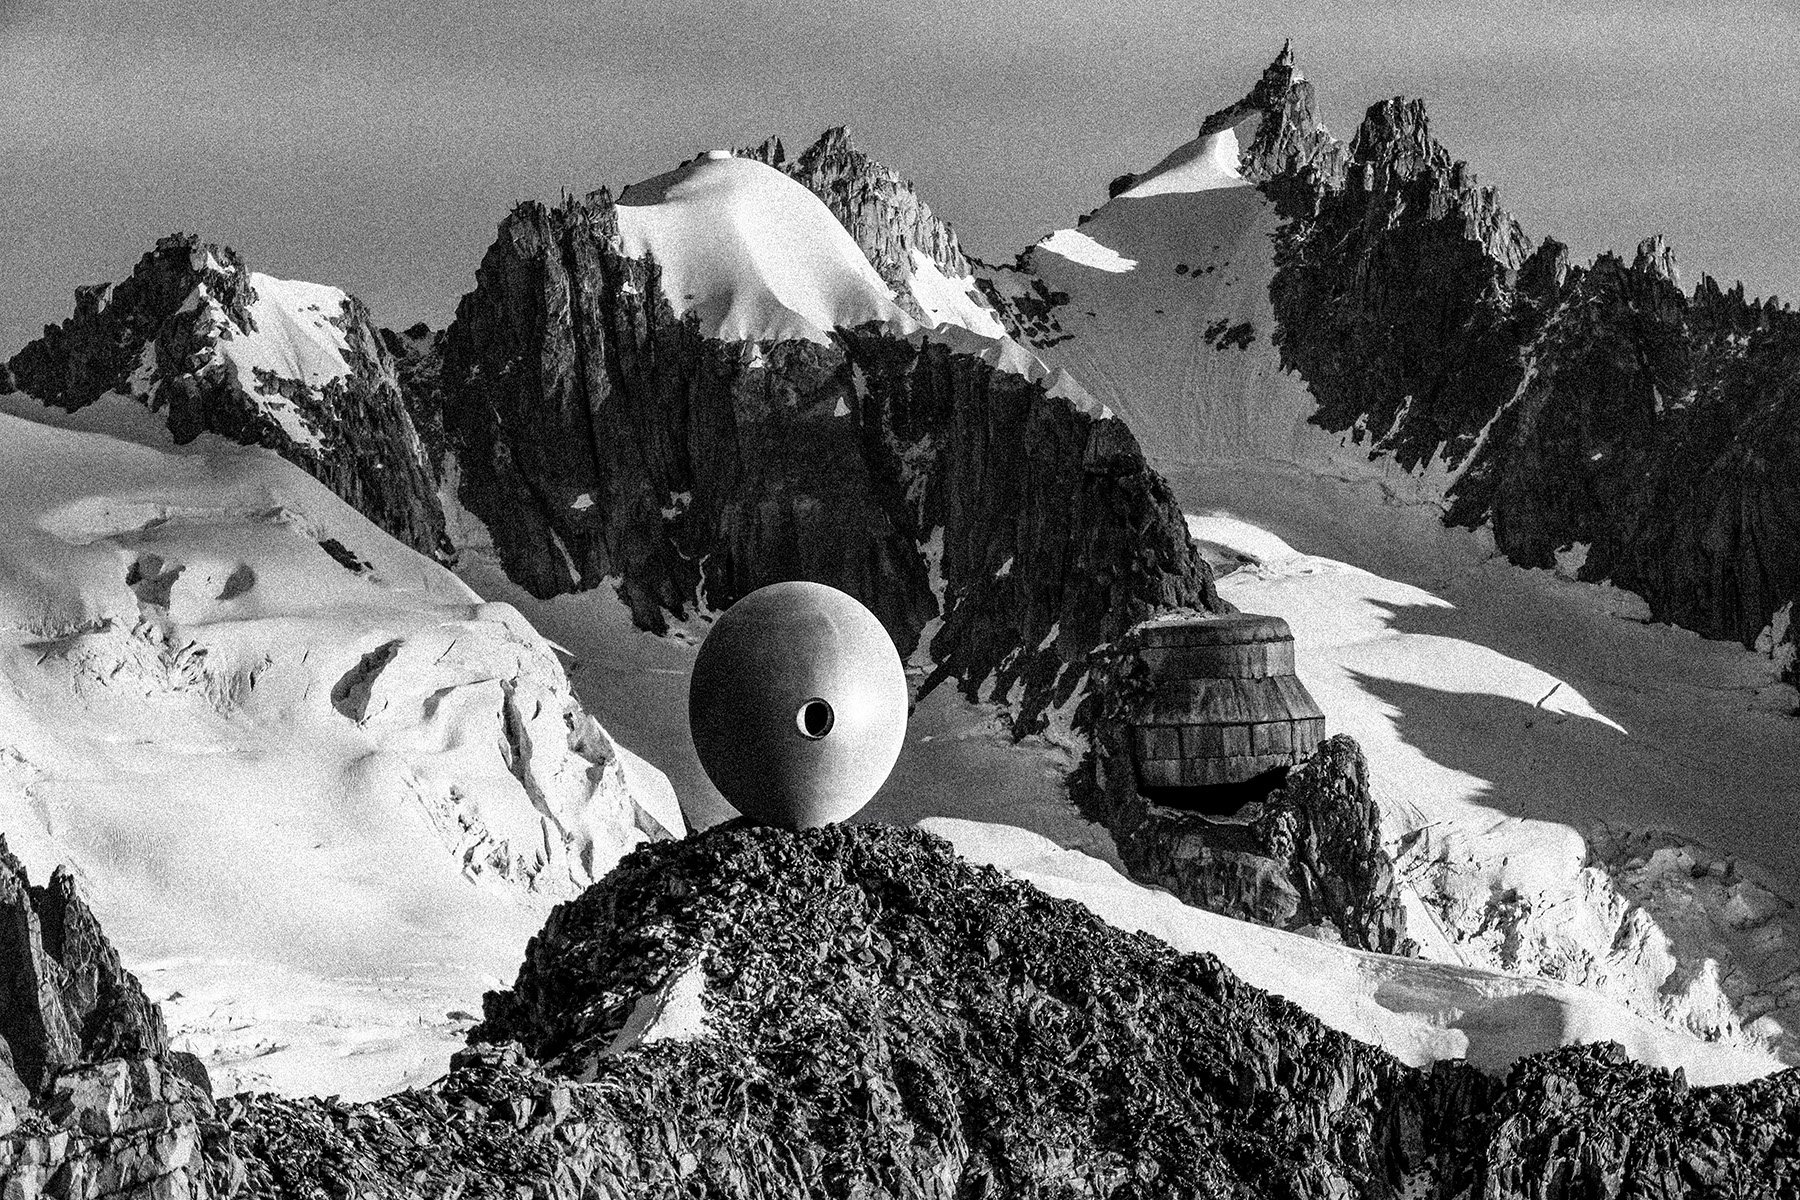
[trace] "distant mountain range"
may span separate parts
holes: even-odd
[[[1114,181],[1108,203],[999,268],[973,262],[912,186],[832,130],[793,160],[776,139],[732,156],[717,151],[612,199],[604,190],[555,210],[525,204],[508,218],[448,331],[377,337],[361,304],[335,290],[275,282],[190,239],[164,242],[117,289],[86,289],[73,317],[10,360],[14,387],[73,409],[112,389],[165,410],[178,439],[205,429],[280,450],[411,545],[435,551],[443,521],[435,485],[454,455],[459,503],[489,523],[514,578],[539,596],[614,580],[642,624],[710,607],[801,567],[864,597],[908,650],[937,619],[936,657],[967,687],[1024,685],[1023,730],[1062,694],[1051,678],[1147,604],[1210,604],[1205,579],[1132,443],[1161,471],[1258,458],[1327,470],[1386,468],[1433,480],[1452,523],[1491,526],[1498,548],[1524,566],[1579,559],[1578,575],[1640,592],[1656,618],[1767,650],[1794,670],[1792,602],[1800,592],[1800,495],[1795,492],[1800,315],[1706,279],[1684,293],[1669,249],[1652,238],[1630,263],[1610,254],[1577,268],[1553,238],[1537,245],[1432,135],[1420,102],[1377,103],[1347,145],[1316,123],[1312,88],[1285,48],[1247,97],[1205,119],[1198,137],[1149,170]],[[1031,514],[1038,467],[1088,472],[1104,544],[1078,547],[1065,515]],[[1013,424],[976,429],[956,419],[959,402],[997,387],[1020,390]],[[1094,577],[1095,554],[1126,574],[1093,594],[1069,580]],[[712,432],[727,412],[764,433],[724,444]],[[1055,633],[1043,666],[1002,659]],[[1000,444],[1024,449],[1022,478],[995,456]],[[1027,434],[1041,420],[1079,422],[1047,440]]]

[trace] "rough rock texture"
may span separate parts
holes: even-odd
[[[1138,881],[1167,889],[1186,903],[1237,918],[1288,930],[1320,934],[1356,947],[1390,953],[1410,953],[1393,860],[1382,843],[1379,810],[1369,788],[1367,764],[1356,742],[1343,734],[1327,740],[1272,793],[1245,797],[1236,812],[1207,814],[1154,803],[1139,792],[1123,718],[1134,693],[1150,686],[1128,638],[1099,655],[1090,701],[1097,709],[1093,747],[1072,779],[1071,791],[1084,814],[1109,828],[1127,871]]]
[[[1733,1087],[1689,1088],[1680,1072],[1659,1071],[1629,1061],[1616,1044],[1602,1043],[1527,1058],[1518,1063],[1482,1122],[1482,1152],[1473,1164],[1473,1195],[1503,1197],[1630,1197],[1645,1200],[1723,1200],[1727,1198],[1800,1196],[1800,1080],[1794,1070]]]
[[[1778,1196],[1792,1194],[1800,1071],[1733,1088],[1687,1089],[1677,1075],[1634,1066],[1606,1045],[1523,1059],[1505,1084],[1456,1063],[1418,1072],[1239,982],[1208,955],[1182,955],[955,857],[947,845],[919,831],[844,826],[802,833],[724,826],[685,841],[644,848],[579,900],[560,907],[530,948],[515,988],[489,997],[481,1038],[440,1084],[363,1105],[260,1097],[225,1102],[206,1133],[210,1180],[219,1195],[305,1197],[687,1195],[705,1197],[1494,1197]],[[686,1012],[668,998],[694,980]]]
[[[1682,292],[1672,255],[1659,238],[1643,242],[1631,264],[1611,254],[1569,275],[1555,312],[1525,355],[1529,373],[1457,486],[1453,521],[1492,521],[1498,545],[1523,565],[1548,566],[1575,542],[1588,546],[1580,577],[1612,581],[1649,599],[1654,617],[1752,645],[1771,626],[1778,612],[1800,595],[1800,314],[1704,279],[1691,295]]]
[[[310,289],[339,304],[339,312],[288,308],[265,282],[262,295],[239,256],[184,234],[162,238],[122,283],[78,288],[74,315],[19,352],[0,372],[0,386],[10,370],[12,386],[48,404],[74,412],[110,393],[130,398],[163,415],[178,445],[208,431],[244,444],[269,447],[316,477],[398,539],[427,554],[440,550],[443,528],[432,471],[401,396],[393,360],[359,300],[332,289]],[[333,355],[305,355],[319,339],[342,342],[343,373],[304,379],[307,367]],[[235,370],[230,355],[243,351],[250,362],[261,347],[276,367]],[[280,363],[298,342],[302,361]]]
[[[230,1147],[261,1195],[397,1195],[396,1179],[434,1196],[455,1182],[480,1195],[519,1185],[551,1195],[852,1196],[1381,1196],[1458,1135],[1455,1113],[1433,1103],[1432,1079],[1324,1027],[1297,1008],[1247,988],[1208,956],[1179,956],[1154,940],[1108,928],[1083,909],[959,861],[946,843],[914,830],[836,827],[802,834],[729,827],[633,856],[607,881],[558,911],[530,948],[515,989],[491,996],[477,1037],[518,1040],[560,1083],[506,1065],[506,1051],[485,1054],[489,1067],[451,1078],[438,1099],[399,1097],[337,1116],[320,1105],[285,1104],[279,1125],[259,1100]],[[698,963],[705,1019],[696,1029],[642,1026],[634,1046],[620,1037],[652,996]],[[591,1175],[583,1194],[566,1170],[573,1161]]]
[[[34,887],[0,837],[0,1039],[0,1190],[11,1200],[48,1196],[63,1200],[97,1200],[101,1197],[203,1197],[209,1194],[199,1153],[201,1123],[212,1115],[211,1094],[204,1067],[191,1055],[170,1052],[162,1014],[124,967],[77,891],[71,874],[58,868],[48,886]]]
[[[1179,955],[1155,939],[1110,928],[1084,909],[958,859],[948,844],[918,830],[842,826],[796,833],[738,825],[640,849],[578,900],[560,906],[530,945],[514,988],[488,996],[485,1020],[440,1082],[364,1104],[248,1095],[218,1102],[177,1058],[116,1060],[60,1069],[38,1108],[22,1110],[0,1140],[0,1185],[10,1197],[343,1197],[708,1197],[1233,1197],[1327,1198],[1773,1197],[1793,1195],[1800,1162],[1800,1071],[1746,1085],[1689,1089],[1678,1075],[1636,1066],[1604,1044],[1521,1060],[1504,1084],[1457,1063],[1418,1072],[1239,981],[1209,955]]]
[[[1278,238],[1271,296],[1279,323],[1276,339],[1285,366],[1303,375],[1320,403],[1314,421],[1335,433],[1356,429],[1410,470],[1441,454],[1454,464],[1466,457],[1495,411],[1512,397],[1523,374],[1519,348],[1531,338],[1553,297],[1564,250],[1553,241],[1534,251],[1519,224],[1504,212],[1493,189],[1484,187],[1432,137],[1422,102],[1394,99],[1372,106],[1349,147],[1341,184],[1308,169],[1303,180],[1277,174],[1263,184],[1287,221]]]
[[[931,323],[911,295],[912,251],[920,252],[950,278],[968,277],[972,271],[953,230],[919,198],[912,184],[853,145],[847,127],[830,128],[795,160],[787,160],[781,140],[772,137],[757,147],[740,150],[739,156],[757,159],[790,175],[820,198],[844,226],[886,283],[895,290],[897,301],[915,317]]]
[[[39,1108],[14,1114],[15,1124],[0,1136],[0,1184],[9,1200],[102,1200],[114,1197],[131,1200],[200,1199],[228,1193],[211,1181],[221,1176],[202,1159],[203,1131],[213,1122],[213,1103],[196,1060],[184,1071],[168,1059],[113,1059],[61,1069]]]
[[[1262,120],[1239,165],[1282,216],[1271,292],[1283,365],[1301,374],[1319,403],[1313,421],[1334,432],[1349,432],[1410,470],[1438,460],[1459,472],[1448,520],[1473,527],[1491,521],[1499,548],[1522,566],[1551,566],[1559,550],[1590,546],[1581,578],[1612,581],[1645,596],[1654,617],[1753,646],[1766,631],[1791,683],[1795,675],[1774,620],[1800,589],[1800,313],[1706,279],[1684,293],[1671,251],[1658,237],[1642,243],[1632,263],[1605,253],[1587,268],[1570,268],[1566,248],[1551,238],[1535,246],[1487,188],[1432,136],[1422,102],[1397,98],[1372,105],[1348,148],[1336,147],[1312,119],[1312,94],[1285,51],[1248,98],[1210,118],[1207,127]]]
[[[1296,66],[1290,43],[1285,46],[1245,98],[1208,116],[1198,132],[1203,136],[1227,129],[1252,129],[1249,139],[1240,136],[1240,172],[1248,179],[1259,182],[1288,178],[1298,185],[1311,183],[1336,184],[1343,179],[1345,148],[1320,125],[1316,116],[1314,88]]]
[[[125,971],[91,911],[77,894],[73,877],[59,867],[47,886],[31,886],[22,863],[12,856],[0,836],[0,1039],[0,1093],[18,1099],[20,1083],[30,1095],[43,1094],[59,1066],[98,1059],[156,1057],[168,1052],[168,1037],[159,1009],[146,998],[135,978]]]
[[[462,504],[488,524],[508,575],[539,596],[613,583],[642,627],[662,631],[668,617],[723,607],[762,584],[801,577],[841,587],[869,605],[908,655],[931,628],[930,660],[972,692],[993,677],[995,696],[1016,695],[1021,733],[1076,690],[1079,673],[1062,669],[1160,606],[1220,607],[1208,568],[1190,543],[1178,507],[1121,422],[1088,414],[1027,379],[920,337],[901,339],[878,330],[839,330],[834,342],[722,343],[673,315],[652,262],[624,257],[611,198],[602,191],[554,209],[526,203],[508,217],[442,342],[438,389],[447,444],[458,466]]]
[[[1756,647],[1762,652],[1768,654],[1776,665],[1781,679],[1790,685],[1800,688],[1800,626],[1793,620],[1795,604],[1791,601],[1775,612],[1767,632],[1757,638]]]

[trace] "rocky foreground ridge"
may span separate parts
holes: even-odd
[[[515,987],[490,996],[473,1044],[438,1084],[363,1104],[244,1095],[215,1103],[152,1056],[64,1069],[66,1078],[154,1076],[178,1101],[123,1087],[101,1112],[34,1108],[9,1137],[8,1195],[345,1197],[907,1196],[1318,1197],[1781,1196],[1800,1186],[1800,1072],[1735,1087],[1694,1088],[1597,1045],[1523,1060],[1503,1083],[1456,1063],[1418,1072],[1239,982],[1215,960],[1106,926],[1081,907],[964,862],[931,834],[885,827],[837,827],[797,834],[738,825],[640,849],[579,899],[559,907],[529,947]],[[155,1115],[162,1140],[138,1136]]]

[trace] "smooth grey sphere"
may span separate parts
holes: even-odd
[[[908,692],[902,663],[890,636],[872,613],[849,594],[811,581],[768,584],[739,600],[715,622],[700,649],[691,675],[688,700],[690,731],[701,764],[724,798],[746,817],[763,824],[799,829],[845,820],[864,806],[887,778],[902,748],[907,720]]]

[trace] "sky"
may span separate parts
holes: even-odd
[[[1702,272],[1746,281],[1752,294],[1800,294],[1800,8],[1787,0],[1574,0],[1465,6],[1417,2],[1261,3],[876,0],[659,0],[654,4],[561,0],[361,0],[353,5],[321,0],[0,0],[0,358],[69,313],[76,285],[123,278],[160,235],[181,230],[239,249],[253,269],[347,287],[385,324],[446,323],[507,210],[518,201],[635,182],[707,149],[781,136],[797,150],[828,125],[848,124],[862,147],[907,176],[977,255],[1001,260],[1100,203],[1113,176],[1150,165],[1193,134],[1205,114],[1242,96],[1287,37],[1317,89],[1324,123],[1347,140],[1368,104],[1395,94],[1425,98],[1436,134],[1500,193],[1534,238],[1554,233],[1583,257],[1666,233],[1690,282]]]

